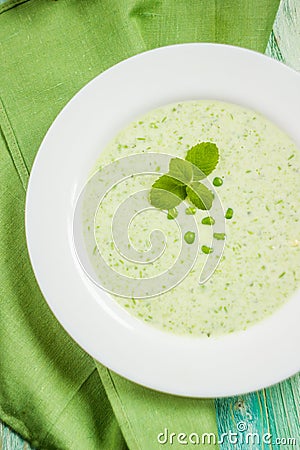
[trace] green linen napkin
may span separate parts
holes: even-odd
[[[70,450],[109,449],[158,449],[157,435],[166,428],[171,432],[217,433],[214,404],[213,400],[181,398],[152,391],[122,378],[97,363],[75,344],[52,315],[38,288],[28,258],[24,230],[24,211],[25,193],[31,166],[42,139],[57,114],[77,91],[96,75],[119,61],[139,52],[168,44],[204,41],[228,43],[264,51],[278,5],[278,0],[41,0],[19,1],[13,0],[0,5],[0,94],[1,98],[0,173],[0,295],[0,418],[38,448]],[[175,444],[164,446],[175,449],[183,446]],[[200,448],[212,448],[210,444]]]

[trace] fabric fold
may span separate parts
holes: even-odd
[[[178,443],[178,437],[189,444],[196,445],[202,449],[208,450],[217,447],[218,433],[213,399],[195,399],[169,395],[142,387],[123,378],[98,363],[97,366],[101,380],[104,385],[115,414],[130,449],[135,450],[142,450],[146,448],[153,450],[158,450],[164,447],[180,450],[184,444]],[[211,434],[210,442],[205,433]]]
[[[2,136],[0,136],[0,185],[6,189],[1,190],[0,201],[1,218],[0,223],[0,311],[0,415],[1,419],[12,427],[38,448],[74,448],[74,439],[77,429],[81,439],[77,440],[76,448],[86,450],[91,438],[97,443],[101,437],[105,441],[110,437],[114,440],[121,434],[101,383],[95,382],[95,378],[99,380],[94,362],[65,332],[53,316],[42,296],[36,283],[27,254],[24,227],[24,210],[25,192]],[[82,430],[81,425],[84,414],[80,417],[79,401],[88,418]],[[53,439],[53,430],[60,430]],[[65,416],[66,428],[61,425]],[[86,409],[85,404],[94,406]],[[93,422],[98,422],[98,429]],[[101,422],[106,426],[101,429]]]

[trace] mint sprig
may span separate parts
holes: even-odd
[[[213,143],[207,142],[203,142],[194,146],[188,150],[185,160],[180,158],[171,158],[169,165],[169,172],[163,175],[154,182],[150,194],[150,202],[155,208],[166,210],[171,210],[177,206],[186,198],[199,209],[204,210],[209,210],[212,206],[214,197],[212,192],[203,184],[198,180],[202,180],[214,170],[219,160],[219,152],[217,146]]]
[[[179,205],[181,201],[185,199],[187,195],[186,190],[186,186],[176,179],[166,174],[157,179],[153,184],[150,193],[150,201],[153,206],[159,209],[164,209],[169,210],[174,208]]]

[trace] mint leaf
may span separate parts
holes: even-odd
[[[187,185],[186,191],[188,198],[198,209],[205,210],[209,210],[212,206],[213,201],[214,197],[213,193],[205,186],[201,183],[196,181],[197,182],[192,182],[188,187]]]
[[[212,207],[214,196],[212,192],[204,185],[199,182],[212,172],[218,163],[219,157],[219,152],[216,144],[209,142],[202,142],[194,146],[188,150],[185,160],[176,157],[171,159],[169,165],[169,172],[163,175],[153,183],[150,193],[150,203],[156,208],[170,211],[169,212],[168,218],[174,218],[170,212],[177,206],[188,196],[189,200],[199,209],[208,210]]]
[[[175,179],[183,184],[187,184],[191,181],[193,174],[193,165],[189,162],[180,158],[173,158],[170,160],[169,169],[169,175],[175,178]]]
[[[219,153],[218,148],[215,143],[207,142],[203,142],[194,146],[188,151],[186,156],[186,160],[190,162],[195,166],[194,175],[193,179],[198,180],[203,179],[213,171],[217,165],[219,160]]]
[[[180,204],[182,200],[186,199],[186,186],[181,183],[174,178],[168,175],[163,175],[153,183],[152,188],[150,192],[150,203],[155,207],[159,209],[164,209],[169,210],[174,208]]]

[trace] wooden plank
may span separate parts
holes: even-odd
[[[235,446],[227,436],[220,445],[220,450],[244,450],[271,449],[275,450],[286,449],[300,449],[300,416],[299,412],[300,398],[300,376],[299,374],[285,381],[270,388],[246,395],[215,400],[216,406],[219,436],[221,437],[223,433],[237,433],[237,442]],[[244,431],[239,431],[242,424]]]
[[[273,29],[276,40],[281,52],[283,61],[288,65],[296,70],[300,71],[300,4],[299,0],[281,0],[280,6],[276,20]]]
[[[23,440],[20,436],[15,433],[9,428],[7,426],[0,422],[0,449],[3,450],[31,450],[31,448],[27,442]]]

